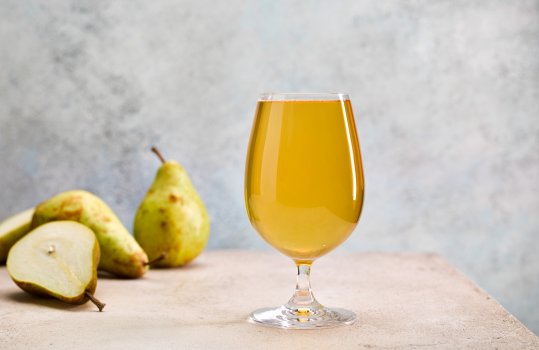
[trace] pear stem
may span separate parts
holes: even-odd
[[[85,291],[85,295],[89,298],[91,302],[95,304],[98,308],[100,313],[102,311],[106,304],[103,303],[96,298],[93,294],[88,291]]]
[[[152,265],[166,258],[167,257],[167,253],[166,252],[162,252],[158,257],[145,263],[144,262],[144,266]]]
[[[165,159],[160,152],[155,146],[152,146],[151,151],[155,153],[161,161],[163,163],[167,162],[166,161]]]

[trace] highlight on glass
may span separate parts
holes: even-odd
[[[288,93],[266,93],[261,95],[258,101],[248,149],[245,173],[245,202],[251,224],[266,242],[294,261],[297,267],[297,285],[292,298],[282,306],[256,310],[250,316],[251,321],[275,327],[303,329],[324,328],[353,323],[357,316],[350,310],[325,307],[316,300],[311,290],[309,277],[312,263],[345,241],[357,225],[363,204],[364,190],[364,181],[360,150],[351,103],[348,95],[339,93],[292,94]]]

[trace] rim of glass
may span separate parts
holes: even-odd
[[[302,100],[315,101],[319,100],[323,101],[332,100],[350,100],[349,95],[345,93],[338,93],[332,92],[328,93],[322,92],[294,93],[287,93],[269,92],[259,94],[259,101],[285,101]]]

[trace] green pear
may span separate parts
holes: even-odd
[[[0,223],[0,264],[6,261],[9,250],[18,240],[30,231],[31,222],[34,209],[32,208],[8,218]]]
[[[9,252],[7,263],[8,272],[12,279],[21,289],[32,294],[43,296],[51,296],[70,304],[82,304],[91,299],[101,312],[105,305],[93,296],[97,285],[97,268],[100,252],[97,240],[93,232],[84,225],[69,221],[57,221],[40,226],[29,233],[15,244]]]
[[[47,200],[36,207],[32,222],[33,228],[50,221],[67,220],[79,222],[93,230],[99,243],[101,251],[101,258],[99,264],[99,269],[109,272],[120,277],[131,278],[141,277],[148,270],[148,257],[133,237],[106,203],[96,196],[88,192],[80,190],[74,190],[61,193]]]
[[[151,149],[160,158],[162,165],[159,169],[154,181],[138,209],[134,223],[134,235],[136,239],[147,253],[150,260],[154,260],[151,266],[168,267],[181,266],[190,262],[202,252],[208,240],[210,227],[208,215],[204,204],[192,184],[185,169],[178,163],[172,160],[166,161],[155,147]]]

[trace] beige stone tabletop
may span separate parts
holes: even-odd
[[[295,268],[290,260],[276,253],[253,251],[206,251],[195,263],[185,268],[150,271],[140,280],[99,279],[96,296],[108,304],[102,314],[90,303],[80,306],[70,306],[54,300],[35,298],[21,291],[10,279],[4,265],[0,269],[0,349],[296,349],[539,349],[539,339],[510,314],[496,301],[437,255],[427,254],[333,253],[314,263],[312,274],[313,289],[319,301],[328,306],[345,307],[357,312],[358,320],[354,325],[315,331],[275,329],[248,323],[247,316],[255,308],[281,305],[291,296],[295,283]]]

